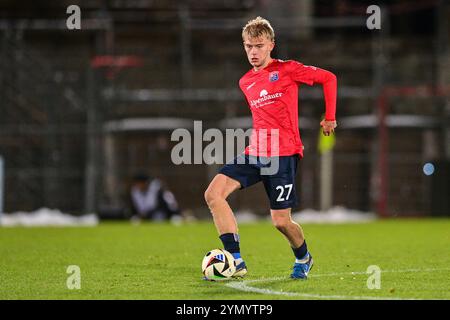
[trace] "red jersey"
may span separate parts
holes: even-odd
[[[253,122],[253,128],[249,146],[245,150],[245,154],[257,156],[286,156],[298,154],[303,157],[303,146],[300,136],[298,122],[298,92],[300,84],[312,85],[317,82],[323,85],[326,110],[325,120],[335,120],[337,85],[336,76],[331,72],[312,66],[306,66],[299,62],[291,60],[287,61],[273,59],[271,63],[263,69],[256,71],[252,69],[245,74],[239,81],[239,85],[245,96],[252,114]]]

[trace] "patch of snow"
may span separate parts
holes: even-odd
[[[356,210],[350,209],[340,206],[335,206],[326,211],[318,211],[311,209],[307,209],[297,212],[292,212],[292,219],[300,223],[356,223],[369,222],[373,221],[377,219],[377,215],[373,213],[369,212],[364,212]]]
[[[75,216],[64,213],[57,209],[42,208],[31,212],[16,212],[8,214],[4,214],[0,215],[0,226],[24,226],[28,227],[35,226],[96,226],[100,222],[96,214],[89,214],[81,216]]]
[[[254,213],[250,210],[241,210],[236,212],[235,211],[235,216],[237,223],[250,223],[255,222],[261,220],[261,216],[259,216]]]

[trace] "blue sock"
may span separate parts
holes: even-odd
[[[296,248],[292,248],[293,251],[296,258],[296,259],[301,260],[305,258],[308,253],[307,245],[305,240],[302,245],[300,247]]]
[[[238,252],[239,253],[234,253],[232,254],[234,258],[235,260],[236,258],[236,260],[241,258],[241,254]]]
[[[227,234],[223,234],[219,237],[223,244],[224,248],[224,249],[231,253],[235,259],[237,259],[241,258],[240,252],[240,248],[239,243],[240,239],[238,234],[230,233],[225,233]]]

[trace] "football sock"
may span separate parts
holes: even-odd
[[[241,259],[241,255],[238,251],[238,253],[234,253],[232,254],[235,259],[237,260]]]
[[[309,256],[307,248],[306,241],[304,241],[302,245],[300,247],[296,248],[292,248],[294,254],[296,258],[296,263],[306,263],[308,260]]]
[[[225,250],[226,250],[232,254],[235,259],[241,259],[239,243],[240,239],[238,234],[230,233],[226,233],[224,234],[223,234],[219,237],[223,244]]]

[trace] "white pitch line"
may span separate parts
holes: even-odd
[[[247,292],[251,292],[269,295],[275,295],[304,297],[308,298],[329,299],[344,299],[377,300],[402,300],[402,298],[384,297],[362,296],[331,295],[312,294],[291,292],[279,291],[263,288],[254,287],[247,284],[249,283],[264,282],[276,281],[281,280],[287,280],[288,278],[277,277],[275,278],[271,278],[255,280],[251,280],[239,282],[233,282],[226,284],[226,286],[238,290]],[[407,299],[410,300],[415,300],[413,299]]]
[[[382,273],[399,273],[418,272],[425,272],[446,271],[450,271],[450,268],[418,268],[416,269],[410,269],[390,270],[381,270]],[[313,274],[308,277],[327,277],[338,276],[351,275],[355,275],[368,274],[367,272],[363,272],[360,271],[356,272],[337,273],[317,274]]]
[[[313,294],[282,291],[270,290],[272,289],[254,287],[248,284],[263,282],[270,282],[282,280],[287,280],[290,278],[282,277],[275,277],[271,278],[268,278],[252,280],[236,281],[227,283],[226,286],[240,291],[251,292],[269,295],[295,296],[300,297],[326,299],[353,299],[360,300],[358,299],[367,300],[418,300],[414,298],[377,297],[371,296],[358,296],[336,295],[329,295]],[[434,269],[426,268],[428,269],[415,269],[393,270],[380,271],[383,273],[396,273],[419,272],[424,272],[445,271],[450,270],[450,268]],[[367,274],[367,272],[347,272],[345,273],[333,273],[312,275],[309,277],[328,277],[335,276],[356,275]]]

